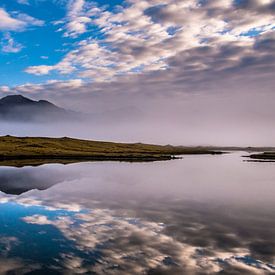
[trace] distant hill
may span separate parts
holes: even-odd
[[[48,101],[44,100],[35,101],[21,95],[10,95],[0,99],[0,120],[10,121],[31,122],[49,122],[62,120],[66,120],[77,119],[78,114],[75,112],[66,110],[55,105]]]

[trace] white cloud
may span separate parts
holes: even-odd
[[[52,224],[52,221],[48,220],[49,219],[45,216],[41,215],[34,215],[32,216],[28,216],[21,219],[27,223],[41,225]]]
[[[10,34],[10,32],[23,31],[30,27],[34,26],[38,26],[40,27],[44,25],[44,21],[35,18],[26,14],[17,12],[8,13],[7,11],[2,8],[0,8],[0,31],[2,31],[3,35],[3,36],[0,47],[1,47],[1,51],[7,53],[17,53],[21,51],[23,47],[20,43],[16,42]]]
[[[1,48],[2,52],[9,53],[17,53],[21,51],[23,47],[20,43],[18,43],[15,41],[14,40],[9,33],[6,33],[1,41]]]
[[[89,22],[99,28],[104,38],[97,40],[92,38],[81,41],[76,48],[70,52],[57,64],[50,66],[34,66],[27,68],[25,72],[41,75],[56,71],[63,74],[77,73],[79,77],[101,82],[114,80],[124,75],[138,74],[156,71],[168,70],[171,66],[169,59],[185,56],[180,65],[185,67],[200,72],[210,69],[216,69],[203,56],[193,62],[190,53],[198,48],[211,47],[213,55],[219,52],[221,48],[233,45],[240,48],[239,54],[224,61],[224,69],[238,64],[239,60],[249,54],[253,55],[253,47],[257,37],[249,36],[249,31],[256,29],[261,34],[272,31],[275,26],[274,16],[266,11],[268,3],[261,3],[252,9],[243,9],[235,6],[233,0],[211,1],[200,4],[196,0],[180,1],[168,0],[164,2],[159,0],[141,1],[128,1],[128,6],[118,12],[112,12],[103,8],[86,5],[84,0],[69,1],[65,36],[75,37],[87,30],[86,26]]]
[[[86,25],[91,22],[91,18],[87,17],[84,10],[85,0],[70,0],[68,3],[68,12],[67,17],[66,30],[64,36],[71,37],[76,37],[81,34],[86,32]]]
[[[0,24],[0,30],[3,31],[14,31],[22,29],[26,27],[26,22],[20,20],[12,17],[2,8],[0,8],[0,19],[1,17]]]
[[[44,21],[35,18],[23,13],[13,12],[12,14],[8,13],[5,9],[1,8],[0,9],[0,19],[1,17],[0,26],[0,31],[22,31],[26,29],[27,27],[36,26],[43,26],[44,22]]]
[[[65,273],[68,272],[86,273],[93,272],[101,274],[115,266],[117,267],[115,274],[145,274],[148,270],[165,271],[170,274],[182,274],[183,271],[187,274],[195,274],[203,272],[209,274],[219,273],[226,270],[239,269],[250,274],[263,274],[263,271],[272,272],[272,267],[261,261],[255,260],[257,264],[251,265],[245,261],[247,255],[250,255],[250,250],[245,247],[234,247],[229,250],[215,246],[215,250],[211,244],[204,247],[200,247],[176,237],[178,235],[171,236],[167,234],[165,224],[156,222],[150,222],[145,219],[134,218],[135,222],[132,222],[133,218],[125,215],[117,216],[115,211],[107,209],[95,208],[93,210],[85,213],[77,213],[72,216],[59,216],[49,221],[48,216],[40,215],[27,216],[22,219],[26,223],[38,225],[51,225],[55,227],[63,234],[66,239],[73,241],[78,250],[86,253],[98,248],[102,256],[100,260],[94,264],[90,264],[84,259],[79,257],[73,253],[61,254],[61,263]],[[196,232],[203,231],[205,225],[198,223],[194,223],[188,229]],[[171,260],[173,264],[169,265],[164,264],[167,257]],[[231,238],[238,239],[236,235],[232,234]],[[212,253],[205,253],[209,248]]]
[[[28,67],[25,71],[25,72],[36,75],[43,75],[47,74],[52,70],[54,69],[54,66],[51,66],[44,65],[40,66],[34,66]]]
[[[5,93],[10,92],[10,87],[8,86],[0,86],[0,92]]]

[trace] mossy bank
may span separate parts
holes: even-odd
[[[28,164],[39,165],[39,164],[56,162],[67,163],[83,161],[96,161],[103,160],[126,161],[147,161],[168,160],[173,159],[180,155],[189,154],[221,154],[222,152],[201,147],[188,147],[165,145],[167,146],[137,143],[120,143],[99,141],[83,140],[65,137],[61,138],[33,137],[25,137],[3,136],[0,139],[0,165],[19,164]]]

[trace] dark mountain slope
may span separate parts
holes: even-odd
[[[21,95],[11,95],[0,99],[0,120],[15,121],[36,122],[34,121],[41,122],[46,122],[63,120],[76,119],[77,117],[77,113],[63,109],[45,100],[34,101]]]

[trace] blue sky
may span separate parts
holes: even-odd
[[[0,67],[1,81],[3,85],[15,85],[26,82],[32,81],[36,81],[34,77],[23,72],[25,68],[31,64],[40,64],[42,56],[48,57],[48,59],[43,61],[46,63],[57,62],[62,56],[64,54],[55,50],[62,47],[63,42],[62,36],[55,31],[55,27],[49,22],[56,20],[65,15],[65,9],[58,5],[55,5],[50,1],[41,2],[34,5],[24,5],[16,3],[16,1],[2,1],[1,6],[5,8],[5,10],[11,13],[15,11],[24,13],[36,18],[45,22],[42,27],[31,27],[26,30],[17,32],[9,32],[13,39],[22,45],[23,48],[17,53],[1,52]],[[4,33],[1,34],[3,40]]]

